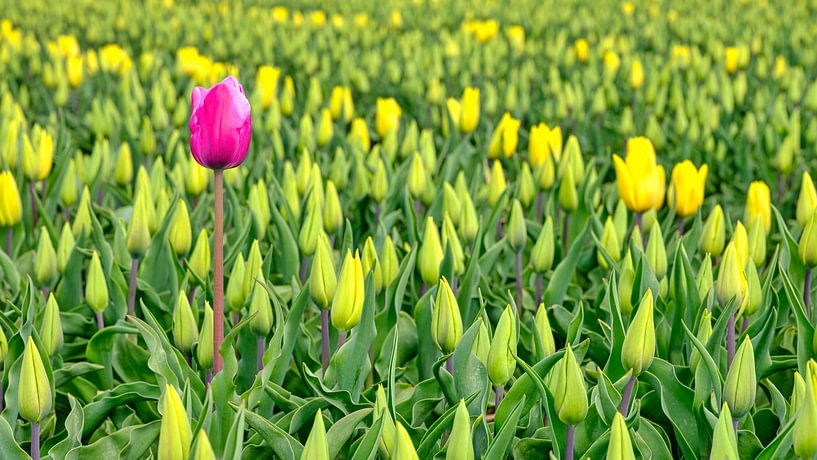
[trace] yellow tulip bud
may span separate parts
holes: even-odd
[[[92,228],[91,219],[91,204],[90,191],[86,185],[83,190],[73,224],[72,230],[75,237],[86,236],[90,234]]]
[[[432,336],[437,347],[445,354],[452,353],[455,349],[461,338],[463,330],[462,321],[458,305],[457,300],[445,277],[442,277],[439,282],[434,307],[432,319]]]
[[[102,266],[98,253],[94,250],[88,270],[85,291],[85,298],[88,305],[97,313],[103,313],[109,304],[109,293],[107,283],[107,278]]]
[[[667,271],[667,260],[666,249],[662,232],[661,227],[657,222],[654,222],[650,229],[650,233],[646,251],[647,261],[658,279],[663,279]]]
[[[199,434],[197,438],[197,447],[194,455],[193,460],[216,460],[215,454],[210,443],[208,438],[204,430],[200,430]]]
[[[388,176],[386,171],[384,162],[380,159],[378,159],[375,165],[375,172],[372,179],[371,187],[369,193],[373,200],[378,203],[382,203],[388,192],[389,187]]]
[[[739,460],[737,438],[733,425],[733,418],[728,405],[724,403],[719,417],[714,429],[712,447],[710,458],[716,459],[733,460]]]
[[[428,181],[428,175],[423,161],[419,154],[415,153],[410,164],[408,178],[408,189],[412,196],[416,199],[422,196],[426,190]]]
[[[750,186],[747,196],[745,211],[745,222],[753,222],[756,217],[761,216],[767,235],[771,227],[771,212],[770,191],[768,185],[761,181],[754,181]]]
[[[328,109],[324,108],[321,113],[320,119],[318,127],[317,139],[316,139],[318,147],[324,147],[331,141],[334,129],[331,111]]]
[[[114,180],[118,185],[123,186],[130,184],[133,178],[133,169],[132,156],[130,146],[127,142],[123,142],[120,146],[116,161],[114,165],[113,176]]]
[[[720,256],[723,250],[725,242],[725,233],[724,214],[720,205],[716,205],[711,212],[704,224],[703,230],[699,242],[699,246],[702,251],[716,257]]]
[[[524,247],[527,241],[527,232],[524,214],[519,200],[514,200],[512,205],[511,212],[507,229],[507,237],[512,249],[517,252],[521,251]]]
[[[756,217],[754,221],[750,225],[748,237],[748,249],[749,255],[755,266],[759,267],[764,264],[766,257],[766,235],[761,218]]]
[[[326,187],[323,220],[324,230],[329,234],[333,234],[343,225],[344,219],[343,212],[337,190],[334,183],[330,180],[329,180]]]
[[[444,250],[450,250],[452,255],[453,269],[454,274],[459,276],[463,274],[465,270],[465,255],[463,249],[451,218],[446,211],[444,215],[441,234],[442,238],[442,245]]]
[[[37,282],[43,286],[48,286],[57,278],[58,272],[58,262],[56,253],[46,228],[42,227],[40,233],[39,241],[34,262]]]
[[[817,207],[817,191],[809,173],[807,172],[803,172],[799,196],[797,202],[796,217],[799,224],[804,227]]]
[[[399,122],[402,114],[402,110],[397,102],[394,98],[378,98],[376,101],[376,128],[378,135],[382,138],[399,128]]]
[[[239,253],[234,262],[228,278],[226,293],[226,300],[229,309],[234,312],[240,312],[246,299],[244,292],[243,285],[245,274],[245,264],[243,255]]]
[[[249,254],[246,261],[242,285],[244,298],[248,298],[251,294],[253,288],[255,284],[255,278],[259,269],[261,269],[263,265],[263,261],[258,240],[254,240],[251,246]]]
[[[544,356],[540,357],[543,359],[551,355],[556,351],[553,333],[549,322],[547,310],[544,305],[540,303],[535,316],[535,323],[536,331],[540,339],[542,345]]]
[[[325,235],[321,235],[318,244],[312,264],[310,279],[310,294],[313,300],[320,308],[324,309],[329,308],[332,299],[336,291],[337,281],[332,252],[327,239]]]
[[[368,237],[365,243],[361,261],[364,277],[370,272],[372,273],[375,288],[375,292],[379,293],[382,288],[382,280],[381,267],[376,249],[372,238]]]
[[[618,262],[621,258],[621,242],[618,235],[612,218],[609,215],[605,223],[601,239],[601,245],[614,262]],[[603,256],[600,249],[597,253],[597,261],[605,270],[609,268],[606,260]]]
[[[167,384],[162,399],[162,414],[159,438],[158,460],[168,460],[187,459],[189,455],[192,441],[192,432],[189,420],[182,401],[174,387]]]
[[[322,412],[319,408],[315,415],[313,425],[301,455],[301,460],[329,460],[329,449],[326,432],[323,421]]]
[[[755,365],[754,350],[750,339],[747,335],[738,349],[725,380],[723,397],[734,417],[739,419],[748,413],[754,404],[757,384],[757,379],[755,371]]]
[[[699,322],[696,337],[701,343],[706,344],[712,333],[712,316],[709,310],[704,309]],[[694,374],[700,361],[701,356],[697,349],[693,347],[690,357],[690,368]]]
[[[805,393],[802,402],[799,403],[800,408],[796,415],[796,420],[792,432],[792,440],[795,454],[801,458],[812,458],[817,452],[817,435],[815,435],[814,428],[817,424],[817,364],[812,358],[807,364],[807,374],[805,377]]]
[[[488,370],[488,374],[491,381],[495,386],[502,387],[508,382],[513,375],[516,367],[516,361],[515,356],[517,348],[517,342],[516,319],[512,308],[508,305],[503,312],[497,325],[488,353],[486,366]]]
[[[61,322],[59,306],[53,294],[54,293],[50,293],[44,310],[40,333],[45,354],[48,356],[53,356],[63,347],[64,339],[63,330]],[[0,344],[0,350],[4,346]],[[2,342],[6,341],[4,336]],[[4,354],[1,350],[0,354]]]
[[[269,296],[264,284],[265,282],[261,268],[256,272],[255,283],[253,287],[249,310],[249,313],[252,317],[249,324],[251,330],[256,336],[263,337],[267,336],[272,327],[273,317],[272,307]]]
[[[811,268],[817,266],[817,213],[814,213],[809,219],[800,238],[798,248],[798,254],[802,262],[807,266]]]
[[[212,308],[210,306],[209,302],[205,301],[204,310],[204,315],[200,331],[199,332],[198,345],[196,349],[196,355],[197,361],[202,368],[206,369],[210,369],[213,364],[214,353],[213,346],[213,338],[214,316]]]
[[[588,405],[584,377],[581,369],[573,354],[572,347],[568,343],[564,356],[560,361],[558,368],[554,367],[554,371],[559,370],[553,374],[553,387],[551,391],[554,396],[554,404],[560,420],[567,425],[575,426],[585,419],[588,409]]]
[[[469,194],[465,193],[465,194],[460,195],[461,210],[459,220],[458,232],[462,239],[467,245],[474,241],[479,231],[479,220],[477,216],[476,210]]]
[[[397,422],[395,428],[395,438],[394,447],[391,453],[390,458],[394,460],[419,460],[419,459],[412,441],[406,430],[400,422]]]
[[[635,460],[635,456],[629,431],[623,416],[618,412],[616,412],[613,419],[607,453],[606,460]]]
[[[181,257],[187,254],[191,248],[192,238],[192,233],[190,221],[186,202],[180,199],[177,203],[173,218],[168,229],[167,237],[176,255]]]
[[[23,354],[18,384],[18,406],[20,416],[30,422],[39,424],[51,410],[53,399],[51,388],[42,357],[32,337],[29,335]]]
[[[461,399],[456,410],[450,437],[446,449],[446,460],[474,460],[474,454],[470,416],[464,400]]]
[[[636,90],[640,89],[643,85],[645,80],[644,71],[641,61],[637,59],[632,61],[629,78],[629,84],[631,89]]]
[[[136,199],[133,205],[133,210],[128,227],[126,238],[127,248],[132,257],[137,258],[142,258],[150,246],[151,240],[151,236],[147,221],[146,208],[152,204],[146,202],[147,198],[144,194],[140,194]]]
[[[622,314],[629,316],[633,309],[632,296],[632,291],[634,282],[635,274],[634,266],[630,250],[628,250],[624,258],[624,262],[619,275],[617,290]]]
[[[186,294],[184,290],[180,290],[173,316],[172,334],[175,346],[186,354],[190,352],[197,339],[198,327]]]
[[[192,253],[188,260],[188,267],[196,276],[202,280],[206,280],[210,270],[211,259],[209,238],[206,229],[202,229],[197,238],[197,240]]]
[[[14,176],[8,171],[4,171],[0,173],[0,227],[12,227],[18,224],[22,218],[22,204],[18,188]]]
[[[383,416],[383,422],[382,431],[379,442],[379,448],[383,455],[388,455],[394,449],[395,435],[395,427],[394,422],[388,409],[388,403],[385,392],[382,385],[378,385],[376,392],[376,398],[372,414],[375,421]]]
[[[568,213],[575,211],[579,205],[579,199],[576,181],[575,182],[574,174],[571,169],[567,169],[567,173],[562,176],[559,188],[558,202],[561,208]]]
[[[432,217],[428,215],[423,235],[422,245],[419,251],[417,264],[423,281],[426,285],[433,285],[439,280],[440,274],[440,264],[444,257],[443,249],[441,243],[438,229]]]
[[[58,244],[57,253],[57,265],[60,273],[64,273],[66,266],[75,246],[75,242],[73,234],[69,225],[66,222],[63,226]]]
[[[747,294],[747,284],[744,271],[740,263],[734,243],[730,242],[721,261],[716,284],[716,294],[719,302],[724,305],[734,298],[737,306],[742,306]]]
[[[675,165],[672,170],[670,187],[668,193],[668,198],[670,206],[674,208],[677,215],[684,218],[694,215],[703,203],[706,180],[708,172],[708,167],[705,163],[700,169],[696,169],[693,163],[689,159]]]
[[[632,372],[633,376],[638,376],[641,372],[648,369],[654,357],[656,345],[654,319],[654,304],[652,291],[647,290],[642,298],[637,311],[628,329],[623,343],[621,359],[625,369]]]
[[[748,242],[748,234],[742,222],[738,221],[733,234],[731,242],[733,242],[735,246],[739,262],[744,267],[749,257]]]
[[[61,186],[60,187],[60,200],[64,207],[71,207],[76,203],[78,196],[78,185],[75,162],[74,159],[70,159],[66,168]]]
[[[536,187],[530,167],[527,163],[523,163],[520,172],[518,182],[518,192],[520,201],[525,208],[528,208],[533,201],[536,195]]]
[[[331,316],[333,327],[343,331],[348,331],[357,325],[361,318],[364,299],[364,282],[362,266],[359,254],[356,250],[353,258],[351,250],[347,251],[338,279],[338,287],[335,293],[331,309]]]
[[[496,159],[493,163],[491,170],[490,180],[486,187],[488,187],[487,194],[488,204],[492,207],[496,204],[506,189],[507,187],[505,176],[501,163]]]

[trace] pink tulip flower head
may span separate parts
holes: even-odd
[[[201,87],[194,87],[192,94],[192,106],[189,124],[191,135],[190,144],[193,157],[201,165],[207,168],[220,170],[233,168],[242,164],[246,157],[250,144],[252,131],[251,108],[242,86],[234,77],[228,76],[221,82],[208,89]]]

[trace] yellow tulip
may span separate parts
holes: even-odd
[[[278,81],[281,73],[279,68],[267,65],[263,65],[258,68],[256,75],[256,90],[260,97],[261,104],[262,108],[266,109],[270,107],[275,99],[277,94]]]
[[[4,171],[0,173],[0,227],[12,227],[19,223],[22,217],[22,205],[20,196],[14,176],[8,171]]]
[[[665,173],[662,166],[656,164],[655,152],[652,142],[644,136],[628,139],[627,146],[627,154],[624,160],[616,154],[612,155],[615,169],[619,196],[623,200],[630,211],[642,213],[652,209],[658,209],[663,203],[665,180]]]
[[[450,116],[458,130],[463,134],[471,132],[475,130],[479,122],[480,112],[480,92],[479,88],[468,87],[464,91],[461,101],[450,97],[447,102],[448,111]]]
[[[708,167],[705,163],[698,170],[691,161],[686,160],[677,164],[673,168],[671,176],[671,184],[668,193],[668,198],[670,206],[675,208],[676,214],[683,218],[689,217],[697,212],[703,202],[705,185],[708,171]]]
[[[737,47],[727,47],[725,51],[725,65],[727,72],[731,74],[736,72],[738,67],[740,53]]]
[[[399,122],[402,114],[402,110],[400,106],[394,98],[378,98],[376,102],[376,128],[378,135],[382,138],[399,128]]]
[[[503,153],[506,158],[512,156],[516,148],[518,141],[518,131],[521,123],[520,120],[514,119],[507,111],[503,116],[496,128],[490,140],[488,155],[489,159],[496,159],[500,157]]]
[[[589,55],[589,45],[586,39],[582,38],[576,40],[574,44],[574,51],[579,62],[584,63],[588,61]]]
[[[771,214],[770,191],[768,185],[762,181],[755,181],[750,184],[745,209],[745,222],[753,222],[756,217],[761,217],[763,221],[764,227],[767,234],[769,233],[771,226]]]
[[[645,79],[643,66],[640,60],[635,59],[631,65],[629,80],[629,84],[632,90],[636,90],[642,87]]]

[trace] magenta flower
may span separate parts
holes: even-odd
[[[241,164],[245,160],[250,144],[252,131],[251,108],[242,86],[234,77],[228,76],[221,82],[208,89],[201,87],[194,87],[192,94],[192,106],[189,124],[191,135],[190,144],[193,157],[201,165],[211,169],[220,170],[233,168]]]

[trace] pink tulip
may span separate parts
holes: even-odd
[[[233,76],[228,76],[221,82],[208,89],[201,87],[194,87],[192,94],[192,106],[189,126],[191,134],[190,143],[193,157],[201,165],[211,169],[220,170],[233,168],[241,164],[245,160],[251,140],[252,125],[250,104],[240,83]]]

